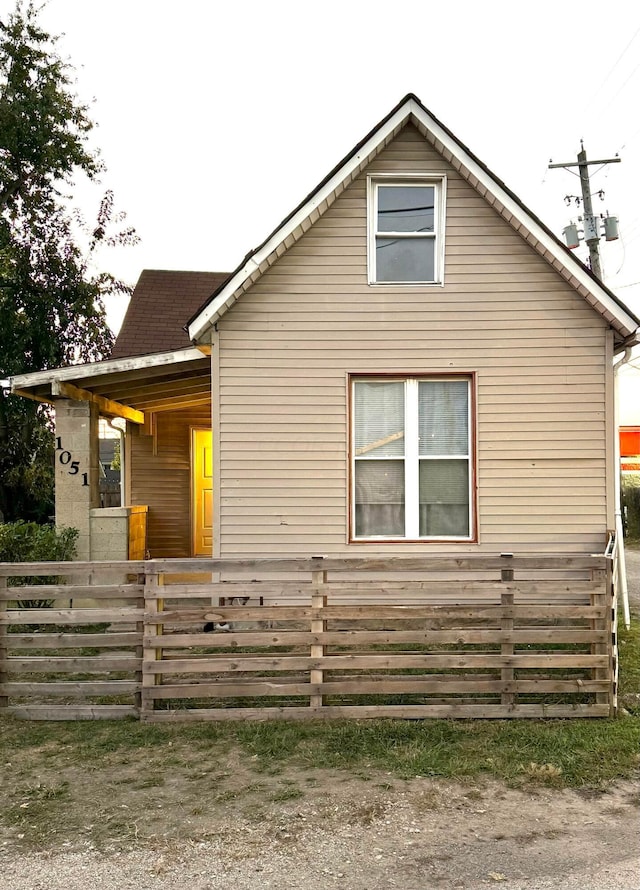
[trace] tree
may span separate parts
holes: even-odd
[[[78,214],[71,211],[71,190],[78,174],[94,180],[103,168],[97,154],[88,148],[88,137],[93,127],[88,111],[73,92],[72,68],[55,52],[56,39],[38,25],[38,9],[30,2],[19,0],[11,16],[0,24],[0,378],[107,356],[113,340],[105,315],[105,296],[130,290],[110,274],[93,272],[91,262],[98,246],[135,243],[136,235],[131,228],[111,233],[124,217],[114,213],[112,192],[105,193],[96,223],[89,232]],[[45,519],[53,512],[53,444],[49,410],[2,390],[0,396],[0,513],[6,519]]]

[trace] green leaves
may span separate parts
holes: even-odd
[[[136,231],[124,225],[124,215],[116,213],[112,191],[105,192],[94,224],[87,226],[78,213],[69,209],[74,178],[79,175],[94,179],[102,167],[98,154],[90,149],[88,139],[93,127],[88,110],[73,91],[73,68],[56,53],[56,39],[38,26],[38,10],[31,1],[18,0],[12,14],[0,24],[0,345],[0,380],[19,374],[104,358],[109,354],[114,339],[106,321],[105,297],[131,292],[129,288],[109,273],[95,270],[94,257],[100,249],[137,243]],[[49,409],[25,404],[25,400],[0,391],[0,518],[46,518],[53,510],[53,479]]]
[[[76,167],[93,178],[101,166],[96,155],[87,149],[87,137],[94,125],[87,115],[87,107],[79,102],[72,90],[71,67],[55,53],[55,40],[38,26],[36,9],[32,3],[19,2],[5,24],[0,23],[0,208],[15,211],[21,204],[23,209],[39,202],[59,179],[67,181]]]

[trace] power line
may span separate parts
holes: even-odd
[[[640,67],[640,61],[634,68],[631,73],[619,88],[610,101],[608,107],[613,104],[614,101],[638,70]]]
[[[586,114],[592,107],[597,98],[624,57],[640,32],[640,25],[636,30],[627,44],[616,60],[611,68],[598,88],[592,96],[591,100],[585,108],[583,113]],[[630,78],[628,78],[623,85],[624,87]],[[631,77],[637,68],[632,73]]]
[[[628,144],[632,142],[639,133],[640,135],[640,126],[628,137],[626,138],[624,143],[620,147],[618,150],[618,153],[628,146]]]

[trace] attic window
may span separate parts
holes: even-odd
[[[369,178],[369,283],[394,284],[434,284],[442,282],[444,179],[420,178],[403,179],[395,178]]]

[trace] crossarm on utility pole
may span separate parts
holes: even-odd
[[[616,157],[614,158],[587,161],[584,163],[588,166],[622,162],[620,157]],[[547,169],[566,168],[580,166],[581,162],[576,162],[558,163],[556,164],[550,163]]]
[[[589,173],[589,165],[602,165],[612,163],[620,163],[620,157],[589,161],[582,143],[581,150],[578,155],[576,162],[557,163],[548,165],[549,169],[578,167],[581,186],[584,211],[584,219],[585,241],[588,247],[591,271],[602,281],[602,274],[599,251],[599,237],[597,220],[594,216],[592,206]]]

